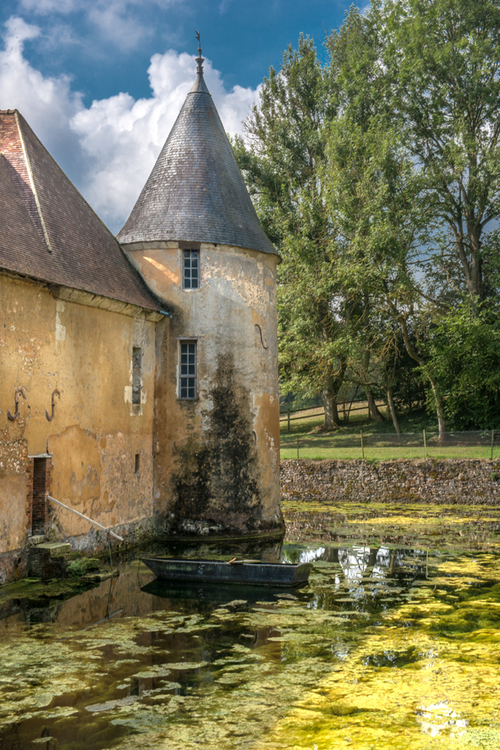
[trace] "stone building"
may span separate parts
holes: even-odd
[[[74,548],[91,551],[105,540],[85,521],[48,500],[48,495],[128,538],[145,534],[257,534],[282,528],[279,500],[279,413],[277,384],[276,269],[279,257],[260,226],[203,76],[200,56],[196,80],[148,180],[117,241],[84,200],[16,110],[0,111],[0,583],[25,572],[27,546],[41,538],[68,539]]]

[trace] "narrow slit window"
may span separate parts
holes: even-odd
[[[132,404],[141,404],[141,380],[142,358],[142,349],[139,347],[133,347],[132,364]]]
[[[183,285],[184,289],[199,289],[199,250],[185,250],[183,257]]]
[[[196,351],[196,342],[180,342],[180,370],[179,397],[182,399],[196,399],[196,382],[197,374]]]
[[[135,474],[138,474],[140,470],[140,454],[135,454]]]

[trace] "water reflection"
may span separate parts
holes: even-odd
[[[289,592],[290,588],[268,587],[245,585],[229,585],[207,584],[187,582],[171,582],[160,579],[155,579],[142,587],[142,591],[165,600],[172,600],[164,603],[167,607],[180,600],[190,602],[192,607],[198,612],[209,612],[224,603],[231,603],[236,599],[246,604],[260,602],[275,602],[279,600],[280,596]]]
[[[420,550],[363,545],[335,545],[324,543],[271,545],[263,551],[254,546],[244,550],[243,556],[269,555],[287,562],[314,562],[309,586],[302,590],[282,591],[256,587],[174,585],[158,580],[138,561],[124,565],[119,576],[67,599],[67,591],[51,596],[50,585],[2,610],[0,649],[0,748],[7,750],[30,747],[100,750],[111,748],[159,747],[173,749],[200,746],[222,750],[249,746],[299,748],[313,747],[310,723],[314,714],[318,733],[327,732],[317,747],[343,747],[342,735],[330,735],[351,724],[368,732],[374,721],[352,701],[373,680],[367,704],[389,671],[394,686],[400,673],[403,687],[420,670],[426,672],[426,693],[418,693],[419,677],[411,700],[406,693],[398,699],[404,707],[407,730],[434,735],[468,731],[470,718],[465,707],[433,685],[430,677],[443,668],[443,654],[453,653],[462,674],[469,664],[477,669],[477,649],[462,644],[462,627],[483,634],[494,627],[498,594],[496,582],[497,559],[461,558]],[[205,545],[185,551],[190,557],[240,555],[241,548]],[[500,653],[496,655],[495,677],[499,676]],[[397,748],[386,738],[379,746]],[[286,721],[292,721],[294,730],[286,730]]]
[[[344,548],[332,545],[306,548],[300,545],[285,545],[283,552],[283,559],[289,562],[314,562],[316,578],[314,587],[315,595],[309,600],[309,607],[330,610],[353,610],[371,614],[385,610],[403,600],[415,582],[427,578],[427,568],[428,552],[421,550],[393,549],[383,546],[374,547],[353,545]]]

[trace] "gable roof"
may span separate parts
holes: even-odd
[[[39,280],[91,293],[148,309],[159,311],[161,307],[127,259],[115,238],[91,208],[57,164],[17,110],[0,111],[0,251],[0,267]]]
[[[153,169],[125,225],[116,237],[122,245],[138,243],[165,241],[208,242],[252,249],[265,253],[278,254],[261,226],[215,106],[204,81],[202,73],[198,72],[196,81],[190,91]]]

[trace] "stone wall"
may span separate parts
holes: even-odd
[[[328,502],[342,501],[371,502],[414,502],[479,504],[500,505],[500,460],[462,459],[424,460],[418,461],[402,460],[386,461],[375,464],[365,460],[351,461],[328,461],[286,460],[281,462],[281,501],[305,501]]]
[[[155,322],[138,308],[130,308],[130,314],[96,307],[56,296],[59,292],[40,283],[2,273],[0,277],[0,434],[0,581],[22,573],[25,556],[23,552],[32,537],[47,533],[53,541],[80,537],[83,544],[91,540],[88,522],[55,505],[46,506],[48,494],[107,527],[139,524],[153,517],[153,423],[155,352]],[[133,403],[134,371],[134,354],[139,348],[141,353],[140,403]]]
[[[225,245],[169,242],[132,244],[126,255],[153,291],[173,314],[165,335],[157,340],[155,404],[155,516],[169,534],[243,533],[265,532],[282,526],[279,499],[279,416],[276,301],[276,274],[277,256]],[[196,398],[180,398],[179,385],[181,346],[190,342],[195,352]],[[182,276],[184,249],[199,250],[200,283],[197,289],[183,289]]]

